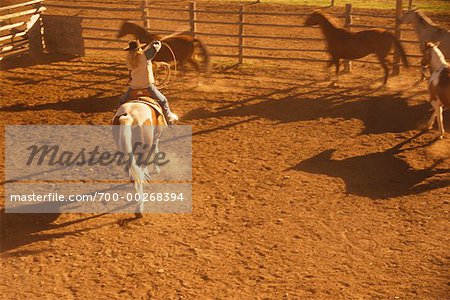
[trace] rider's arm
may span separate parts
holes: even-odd
[[[155,41],[149,48],[144,51],[145,55],[147,60],[149,60],[153,59],[156,54],[161,48],[161,42],[159,41]]]

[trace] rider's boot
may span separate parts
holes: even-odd
[[[179,118],[178,117],[176,114],[171,111],[169,106],[167,100],[165,101],[159,101],[159,102],[161,106],[165,117],[169,125],[173,125],[177,123]]]

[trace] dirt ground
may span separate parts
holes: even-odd
[[[249,61],[239,67],[215,59],[210,77],[197,86],[192,76],[174,83],[164,90],[173,108],[181,117],[181,124],[193,125],[193,214],[148,214],[141,220],[122,223],[132,215],[122,214],[1,215],[1,268],[0,293],[3,299],[154,299],[450,299],[449,262],[450,136],[435,141],[436,130],[425,133],[420,131],[430,114],[425,84],[413,85],[420,75],[417,67],[402,71],[400,76],[391,78],[386,88],[381,87],[381,67],[355,62],[353,72],[342,76],[340,87],[330,87],[322,64]],[[109,124],[119,97],[126,89],[127,74],[120,56],[97,54],[81,58],[50,57],[1,72],[1,109],[2,126],[9,124]],[[444,115],[448,132],[450,121],[448,110]],[[1,156],[1,175],[4,179],[4,156]],[[4,180],[0,189],[1,200],[5,195]],[[3,150],[4,132],[2,127],[0,140]]]

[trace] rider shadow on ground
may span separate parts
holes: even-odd
[[[183,120],[192,120],[227,117],[253,117],[262,118],[282,123],[316,120],[320,118],[357,119],[361,120],[365,126],[360,134],[376,134],[390,132],[396,133],[416,129],[430,116],[429,110],[430,106],[425,102],[418,105],[410,106],[407,100],[398,92],[386,95],[372,95],[379,90],[364,86],[336,90],[332,88],[316,86],[309,84],[311,88],[307,91],[297,92],[295,87],[273,91],[267,94],[259,95],[233,103],[224,106],[215,111],[210,111],[199,109],[192,111],[183,117]],[[276,99],[272,97],[282,95]]]
[[[76,235],[86,231],[92,230],[94,228],[86,228],[79,230],[73,230],[55,233],[50,233],[46,234],[41,232],[63,228],[95,218],[102,216],[104,214],[99,214],[70,221],[59,224],[52,223],[61,215],[58,213],[6,213],[5,210],[1,210],[0,213],[1,230],[0,239],[0,253],[8,252],[8,255],[26,255],[30,254],[29,251],[11,252],[13,250],[19,247],[41,241],[48,241],[71,235]]]
[[[332,156],[336,149],[329,149],[299,163],[289,169],[315,174],[321,174],[333,177],[341,178],[345,183],[347,193],[360,196],[368,197],[372,199],[387,199],[393,197],[412,195],[418,194],[438,188],[450,185],[450,179],[438,178],[431,180],[432,177],[441,174],[447,174],[450,170],[448,169],[438,169],[440,161],[425,169],[419,170],[414,169],[406,162],[396,155],[406,150],[401,148],[411,140],[422,134],[417,135],[391,148],[381,152],[370,153],[365,155],[351,157],[343,159],[333,159]]]
[[[50,110],[65,111],[69,110],[78,113],[91,113],[110,112],[117,108],[119,104],[121,95],[116,95],[112,96],[102,97],[102,93],[98,93],[90,97],[78,99],[72,99],[68,101],[62,101],[54,103],[48,103],[35,105],[17,104],[6,107],[0,108],[0,111],[12,112],[31,111]]]

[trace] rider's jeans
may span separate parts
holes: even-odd
[[[154,84],[151,84],[147,89],[147,90],[150,94],[152,98],[156,99],[166,113],[166,111],[170,111],[167,98],[158,90]],[[130,95],[132,90],[130,87],[125,94],[121,97],[121,102],[120,100],[121,105]]]

